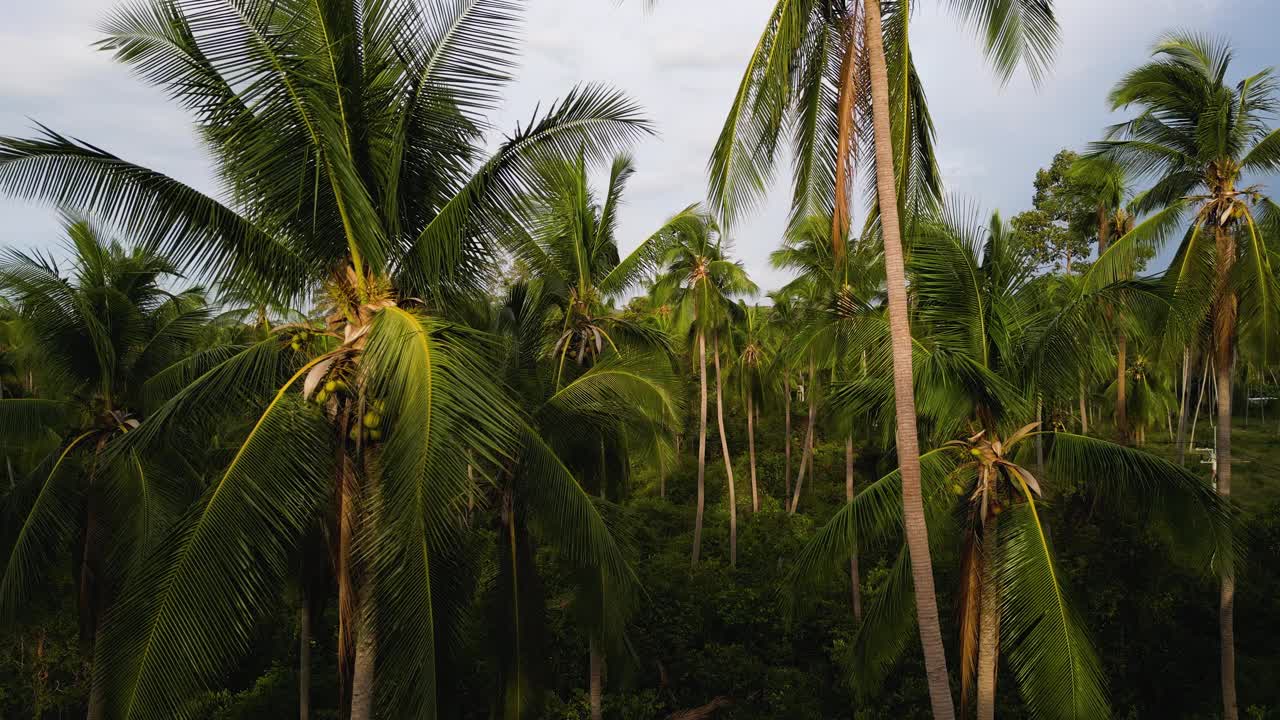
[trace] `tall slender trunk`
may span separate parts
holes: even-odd
[[[87,712],[87,720],[104,720],[106,716],[106,691],[103,681],[103,674],[96,666],[102,634],[102,622],[106,608],[104,597],[105,591],[101,577],[103,544],[99,534],[100,521],[98,504],[95,499],[96,467],[90,469],[82,546],[79,583],[80,625],[82,636],[88,638],[90,656],[94,661]],[[104,444],[99,442],[94,462],[95,466]]]
[[[759,501],[756,458],[754,437],[755,417],[755,409],[753,403],[752,393],[748,390],[747,398],[748,444],[752,498],[752,513],[759,513]]]
[[[353,545],[356,533],[357,511],[357,488],[345,442],[348,430],[348,420],[353,409],[351,400],[340,405],[336,415],[338,436],[335,464],[338,503],[337,512],[337,555],[338,633],[337,642],[340,707],[344,709],[350,708],[358,607],[357,600]]]
[[[731,455],[729,450],[724,422],[722,394],[722,376],[719,352],[718,336],[714,341],[713,350],[713,359],[716,375],[716,405],[718,429],[722,451],[728,490],[728,495],[730,522],[730,557],[731,567],[736,567],[737,527],[736,496],[736,489]]]
[[[801,461],[795,484],[789,512],[793,514],[797,511],[806,470],[812,472],[814,439],[816,420],[816,363],[812,351],[810,351],[810,356],[807,429],[803,448]]]
[[[862,602],[860,586],[859,553],[855,543],[850,559],[851,593],[851,600],[855,622],[860,624],[862,620]],[[854,444],[852,432],[846,437],[845,458],[845,481],[846,501],[852,503],[855,494],[854,477]]]
[[[1127,339],[1122,333],[1117,336],[1117,388],[1116,411],[1116,425],[1122,443],[1128,443],[1130,432],[1127,414]]]
[[[371,572],[365,571],[360,574],[360,585],[358,595],[356,646],[353,670],[350,720],[372,720],[374,716],[375,684],[375,662],[377,655],[377,637],[375,611],[375,581]],[[362,486],[358,495],[362,511],[357,515],[361,533],[371,537],[377,529],[376,500],[379,494],[377,473],[369,455],[374,451],[366,446],[362,454]]]
[[[904,526],[912,567],[918,624],[923,650],[932,709],[935,720],[953,720],[955,714],[938,615],[927,528],[923,506],[912,367],[912,343],[907,303],[905,274],[892,144],[887,66],[884,52],[880,6],[879,0],[865,0],[865,28],[872,100],[877,189],[881,216],[893,360],[897,450],[902,484]]]
[[[1220,295],[1214,307],[1214,338],[1217,403],[1216,454],[1217,488],[1222,497],[1230,496],[1232,476],[1231,428],[1232,424],[1232,369],[1234,358],[1237,311],[1237,300],[1235,294],[1227,289],[1236,253],[1234,237],[1228,229],[1218,226],[1216,240],[1218,283]],[[1234,622],[1234,596],[1235,582],[1233,569],[1229,567],[1222,573],[1219,618],[1221,653],[1221,677],[1224,720],[1238,720],[1238,712],[1235,681]]]
[[[95,658],[95,664],[90,682],[90,691],[86,719],[91,720],[106,720],[106,691],[96,664],[96,656],[103,632],[100,622],[93,635],[93,651]]]
[[[1188,346],[1184,348],[1181,381],[1181,392],[1179,400],[1179,407],[1177,428],[1175,442],[1178,454],[1178,464],[1185,465],[1185,453],[1187,448],[1186,435],[1186,425],[1188,410],[1190,372],[1191,368],[1191,348]]]
[[[589,696],[591,720],[602,720],[603,670],[603,660],[594,632],[589,638],[589,650],[590,654],[589,663]]]
[[[361,607],[362,617],[357,638],[352,685],[352,695],[350,720],[372,720],[374,700],[374,664],[376,656],[377,640],[371,611],[372,587],[366,582],[365,592],[361,592]]]
[[[1086,387],[1083,374],[1081,371],[1079,385],[1079,409],[1081,425],[1081,432],[1084,436],[1088,434],[1088,416],[1086,400]]]
[[[792,427],[790,373],[789,368],[784,371],[784,387],[785,445],[785,487],[784,502],[789,501],[791,493],[792,463]]]
[[[1208,375],[1212,360],[1206,352],[1201,382],[1197,395],[1197,401],[1193,415],[1190,436],[1188,440],[1189,445],[1194,448],[1198,418],[1208,381]]]
[[[700,329],[698,337],[700,393],[700,413],[696,510],[691,565],[696,566],[699,560],[705,507],[705,477],[707,417],[708,403],[706,373],[706,351],[705,336]]]
[[[998,589],[995,578],[995,558],[997,538],[997,515],[989,513],[983,528],[980,611],[978,674],[976,694],[977,720],[994,720],[994,712],[997,668],[998,626]]]
[[[310,720],[311,675],[311,660],[312,620],[310,606],[310,599],[304,594],[299,611],[299,672],[298,679],[299,701],[299,720]]]

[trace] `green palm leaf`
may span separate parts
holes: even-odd
[[[995,578],[1000,588],[999,607],[1002,652],[1017,681],[1026,706],[1034,717],[1083,719],[1107,717],[1110,711],[1106,697],[1106,684],[1099,660],[1076,613],[1070,604],[1046,534],[1029,491],[1022,485],[1027,501],[1001,516],[999,549],[996,560]]]
[[[537,185],[539,165],[549,159],[571,157],[581,153],[593,161],[653,130],[636,105],[619,92],[595,84],[577,87],[526,126],[518,128],[449,201],[408,246],[404,262],[396,271],[397,285],[409,292],[422,292],[442,284],[474,283],[483,269],[473,264],[486,256],[495,240],[508,234],[523,203]]]
[[[287,573],[291,551],[322,502],[330,476],[331,440],[327,424],[314,408],[301,405],[299,396],[287,392],[310,368],[305,366],[280,388],[239,447],[230,464],[209,489],[204,499],[181,521],[157,553],[130,578],[107,619],[96,670],[105,684],[113,718],[179,718],[191,694],[206,687],[224,668],[224,664],[246,651],[252,627]]]
[[[298,284],[310,273],[298,257],[268,233],[220,203],[159,172],[127,162],[102,149],[61,136],[44,127],[36,139],[0,138],[0,190],[15,196],[37,200],[91,214],[123,230],[138,241],[212,281],[234,277],[250,277],[264,289],[290,298],[299,292]]]
[[[374,590],[372,610],[379,628],[378,665],[379,703],[394,709],[398,717],[436,717],[436,643],[432,583],[434,550],[446,541],[446,530],[460,514],[468,483],[466,470],[468,449],[478,460],[493,460],[514,442],[511,410],[498,391],[476,351],[470,347],[478,341],[474,334],[392,306],[376,315],[364,357],[372,395],[385,401],[384,420],[387,436],[377,461],[381,473],[372,502],[373,534],[364,550]]]
[[[48,564],[74,530],[78,521],[80,486],[74,467],[76,459],[72,452],[84,447],[94,433],[86,432],[67,442],[36,470],[35,478],[39,480],[33,502],[16,526],[17,530],[7,554],[3,575],[0,579],[0,617],[11,621],[24,605],[35,583],[43,577]]]

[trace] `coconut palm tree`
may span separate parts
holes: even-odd
[[[778,1],[750,59],[710,162],[710,201],[726,226],[763,196],[774,168],[778,138],[784,127],[793,127],[794,181],[793,218],[817,212],[830,217],[833,256],[838,259],[845,251],[849,215],[848,200],[858,148],[874,151],[865,161],[875,182],[874,206],[884,243],[889,312],[895,323],[898,457],[906,478],[903,486],[918,604],[934,718],[954,717],[934,597],[926,531],[918,493],[918,453],[911,382],[911,336],[907,316],[900,216],[905,210],[909,218],[935,204],[941,193],[932,148],[932,124],[909,50],[910,0],[882,3],[878,0],[813,0],[805,2]],[[1049,0],[1006,2],[964,0],[951,4],[963,22],[976,28],[984,37],[988,57],[1006,79],[1021,61],[1038,77],[1048,63],[1058,30]]]
[[[740,262],[729,260],[728,248],[715,223],[704,215],[699,226],[684,227],[677,235],[661,264],[665,271],[656,283],[682,316],[689,319],[689,329],[697,349],[700,392],[697,503],[691,563],[696,566],[700,556],[705,497],[707,402],[707,338],[712,338],[718,381],[719,377],[718,339],[727,329],[731,315],[737,307],[732,301],[733,296],[754,294],[757,290]],[[720,395],[717,391],[718,420],[727,482],[730,517],[730,562],[736,562],[736,494],[731,459],[728,450]]]
[[[804,300],[802,321],[788,341],[787,348],[797,364],[807,357],[810,367],[807,396],[810,413],[803,456],[790,509],[793,514],[797,510],[806,467],[811,465],[820,384],[816,369],[820,366],[836,376],[847,371],[854,337],[853,331],[867,312],[875,312],[874,304],[881,287],[881,256],[873,242],[859,243],[851,254],[846,254],[838,263],[834,258],[825,232],[829,224],[824,217],[812,216],[797,220],[788,231],[787,239],[780,249],[771,254],[770,260],[774,267],[793,271],[798,276],[782,290]]]
[[[1097,221],[1096,232],[1099,257],[1106,252],[1112,239],[1121,237],[1132,228],[1133,218],[1124,205],[1131,194],[1128,175],[1123,166],[1109,159],[1094,156],[1080,159],[1072,166],[1070,173],[1087,193],[1096,209]],[[1128,339],[1124,330],[1116,330],[1115,410],[1116,428],[1122,440],[1127,442],[1130,430],[1127,414]],[[1122,308],[1108,308],[1108,317]]]
[[[738,378],[747,416],[749,465],[750,469],[752,512],[759,512],[760,508],[756,458],[755,431],[756,414],[763,403],[766,387],[769,383],[765,371],[771,362],[772,351],[766,334],[769,309],[756,305],[747,306],[746,302],[739,300],[736,346],[740,347],[735,364],[738,370]]]
[[[793,371],[788,353],[776,352],[774,358],[772,376],[781,375],[784,406],[784,452],[785,456],[784,505],[788,503],[791,495],[792,471],[792,377]],[[781,290],[768,293],[771,303],[768,323],[774,335],[780,336],[776,341],[779,347],[784,347],[799,328],[801,316],[798,300],[790,291]]]
[[[496,103],[516,46],[514,8],[507,2],[352,3],[244,0],[212,5],[194,0],[153,0],[124,6],[109,17],[102,46],[191,112],[226,192],[220,201],[161,173],[46,129],[35,139],[0,138],[0,190],[97,214],[202,278],[287,304],[315,301],[321,314],[303,327],[276,326],[274,336],[208,368],[193,362],[181,379],[191,381],[130,437],[129,447],[144,447],[178,421],[190,427],[211,420],[213,399],[257,418],[208,492],[146,566],[131,577],[107,622],[98,670],[105,674],[111,715],[122,718],[168,717],[247,646],[250,628],[283,578],[290,550],[323,505],[336,506],[341,684],[355,720],[371,718],[374,700],[399,718],[434,714],[439,594],[432,594],[432,556],[468,485],[468,457],[493,457],[516,442],[509,406],[483,366],[482,339],[445,319],[453,300],[485,288],[492,274],[494,243],[539,177],[537,169],[546,157],[602,159],[650,128],[633,102],[604,86],[579,87],[508,136],[490,157],[483,157],[484,113]]]
[[[621,352],[610,346],[583,365],[562,365],[561,347],[564,308],[555,281],[513,285],[490,324],[506,340],[495,363],[527,416],[516,453],[495,463],[485,505],[497,510],[492,519],[498,535],[493,626],[509,629],[498,634],[501,684],[497,698],[501,718],[538,717],[545,680],[541,671],[547,642],[546,609],[534,553],[535,547],[552,548],[578,582],[573,611],[590,639],[592,713],[598,718],[602,690],[601,659],[604,652],[621,650],[623,627],[639,591],[638,581],[617,546],[590,495],[603,495],[606,485],[621,485],[630,466],[628,447],[646,448],[680,410],[674,394],[676,379],[666,358],[635,344]]]
[[[23,360],[39,365],[45,398],[0,398],[0,410],[6,438],[41,446],[46,433],[56,434],[56,448],[29,479],[29,499],[0,576],[0,617],[16,618],[35,587],[46,579],[51,561],[74,534],[77,560],[75,574],[82,636],[91,661],[99,654],[104,618],[121,586],[123,568],[150,549],[175,509],[171,502],[192,491],[165,496],[154,487],[157,455],[112,458],[108,448],[136,426],[164,395],[167,371],[191,352],[211,315],[198,288],[172,293],[164,287],[178,275],[170,261],[146,250],[106,240],[86,221],[69,219],[66,228],[71,265],[67,274],[49,256],[9,251],[0,266],[0,293],[13,302],[17,320],[25,325]],[[96,681],[91,686],[88,718],[105,718],[105,687]]]
[[[602,206],[589,191],[587,163],[581,154],[575,161],[547,161],[540,169],[543,180],[533,191],[521,215],[523,228],[513,248],[538,280],[533,289],[534,300],[528,300],[529,288],[519,290],[519,307],[509,307],[505,314],[533,313],[533,320],[546,318],[554,305],[560,317],[560,327],[552,349],[554,390],[562,393],[572,376],[585,368],[594,370],[590,383],[600,377],[630,380],[644,389],[671,392],[659,382],[647,386],[648,379],[632,367],[596,368],[602,357],[624,358],[623,348],[634,345],[641,353],[639,360],[647,360],[651,353],[669,353],[668,335],[615,310],[608,304],[656,269],[657,262],[681,232],[697,232],[703,220],[694,204],[677,213],[623,258],[616,240],[616,219],[626,185],[634,170],[631,158],[625,154],[614,157]],[[615,498],[628,465],[626,449],[639,439],[660,458],[668,453],[664,442],[668,434],[659,429],[675,425],[677,414],[670,408],[649,418],[640,413],[644,403],[634,406],[635,415],[625,422],[594,431],[568,424],[555,428],[576,438],[574,461],[565,464],[587,474],[586,483],[603,498],[612,487]],[[600,712],[602,635],[591,634],[591,698],[594,718]],[[617,645],[617,632],[610,634],[610,645]],[[599,458],[599,463],[584,463],[582,458]],[[671,371],[655,373],[659,381]],[[670,403],[669,394],[658,397]],[[508,303],[518,300],[514,293]]]
[[[1075,613],[1070,609],[1038,506],[1050,482],[1084,488],[1114,500],[1107,507],[1157,518],[1177,529],[1182,522],[1196,524],[1197,531],[1175,533],[1171,540],[1203,563],[1232,554],[1231,513],[1225,502],[1179,466],[1120,446],[1080,436],[1038,430],[1039,422],[1029,421],[1035,398],[1052,395],[1054,381],[1069,391],[1076,381],[1074,362],[1054,367],[1051,358],[1072,355],[1061,348],[1098,314],[1101,301],[1128,297],[1118,289],[1078,302],[1094,314],[1069,317],[1076,309],[1047,306],[1033,267],[1017,251],[1007,227],[996,216],[986,226],[952,215],[919,223],[910,267],[916,312],[916,389],[921,401],[922,424],[938,448],[924,455],[925,504],[934,545],[960,537],[960,649],[963,704],[975,703],[979,719],[994,717],[996,657],[1005,659],[1032,714],[1037,717],[1104,717],[1108,712],[1102,670]],[[856,548],[889,535],[894,543],[903,527],[902,507],[893,502],[902,480],[897,471],[864,489],[815,537],[793,569],[793,577],[803,585],[844,564]],[[883,592],[869,610],[851,650],[855,671],[871,687],[904,647],[903,630],[911,623],[907,547],[903,548]],[[868,359],[874,370],[866,379],[838,385],[830,401],[838,408],[892,414],[891,352],[881,349]],[[1029,440],[1044,435],[1049,443],[1045,474],[1028,470]],[[883,346],[889,332],[885,319],[864,325],[871,346]]]
[[[642,337],[661,349],[666,338],[614,311],[607,304],[618,299],[642,279],[656,271],[658,262],[681,231],[696,233],[702,220],[696,205],[690,205],[672,216],[625,257],[621,256],[616,237],[617,215],[627,184],[635,169],[631,157],[622,153],[613,159],[602,205],[589,190],[587,161],[581,154],[574,161],[544,162],[539,170],[542,180],[532,191],[522,212],[524,229],[514,244],[515,252],[533,274],[542,279],[548,292],[560,297],[564,325],[556,344],[561,374],[570,357],[579,365],[589,365],[608,347],[617,350],[614,334],[623,333],[632,337]]]
[[[1232,85],[1227,79],[1233,52],[1226,43],[1201,36],[1174,34],[1161,39],[1152,50],[1153,60],[1131,71],[1112,90],[1108,100],[1114,109],[1137,108],[1139,115],[1110,129],[1105,140],[1093,145],[1092,152],[1127,169],[1132,175],[1151,179],[1154,184],[1133,203],[1137,212],[1154,212],[1111,246],[1092,270],[1095,284],[1119,278],[1139,250],[1161,246],[1172,232],[1191,220],[1165,277],[1177,311],[1173,337],[1185,339],[1193,335],[1206,317],[1212,324],[1212,351],[1217,383],[1217,487],[1224,496],[1231,493],[1232,372],[1239,334],[1256,335],[1267,346],[1276,328],[1277,288],[1266,244],[1276,229],[1280,214],[1258,185],[1241,185],[1250,176],[1280,169],[1280,132],[1266,123],[1277,104],[1276,85],[1270,68],[1249,76]],[[1224,718],[1238,718],[1234,679],[1234,577],[1229,568],[1223,575],[1220,603],[1221,663]]]

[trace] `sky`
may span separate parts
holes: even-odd
[[[947,12],[948,0],[919,0],[912,26],[912,47],[938,131],[937,152],[948,194],[984,211],[1010,216],[1030,206],[1034,174],[1062,147],[1079,149],[1119,118],[1106,111],[1105,92],[1124,72],[1143,61],[1152,43],[1165,31],[1183,29],[1226,35],[1235,47],[1234,78],[1280,63],[1280,54],[1271,43],[1280,22],[1280,3],[1275,0],[1057,0],[1062,39],[1051,74],[1037,87],[1021,72],[1003,87],[986,65],[978,41]],[[660,133],[633,148],[637,168],[619,221],[619,243],[628,250],[679,209],[706,196],[706,163],[745,64],[775,0],[661,0],[648,12],[640,0],[526,0],[524,52],[517,76],[493,118],[496,139],[580,82],[603,82],[622,89],[643,106]],[[185,114],[92,46],[102,17],[120,0],[10,0],[0,12],[0,135],[28,135],[36,121],[173,176],[213,195],[219,191]],[[769,267],[768,255],[778,244],[786,221],[789,179],[783,171],[765,205],[734,227],[734,248],[758,284],[767,289],[781,285],[788,276]],[[61,242],[59,222],[51,209],[0,197],[0,247],[57,248]]]

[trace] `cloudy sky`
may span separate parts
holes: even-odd
[[[1078,148],[1097,136],[1111,119],[1104,106],[1105,91],[1124,71],[1140,62],[1160,32],[1180,28],[1228,34],[1236,49],[1235,76],[1280,62],[1271,41],[1280,23],[1280,4],[1272,0],[1057,0],[1063,40],[1053,74],[1037,89],[1022,75],[1001,88],[986,67],[977,44],[945,13],[946,0],[925,0],[914,19],[912,44],[939,132],[938,150],[948,192],[980,207],[1010,215],[1029,206],[1033,174],[1061,147]],[[635,148],[638,168],[621,222],[623,246],[631,246],[677,209],[705,196],[705,164],[744,64],[774,0],[666,0],[647,13],[639,0],[529,0],[525,30],[527,43],[519,75],[494,121],[500,131],[528,118],[539,101],[547,103],[581,81],[607,82],[627,91],[646,108],[662,134]],[[211,193],[217,190],[185,116],[91,47],[100,18],[118,0],[44,0],[4,3],[0,51],[0,135],[28,134],[34,120],[164,171]],[[766,206],[736,230],[736,248],[762,287],[775,287],[785,278],[767,267],[767,255],[777,244],[785,221],[787,193],[781,183]],[[51,247],[59,243],[58,226],[50,210],[0,198],[0,246]]]

